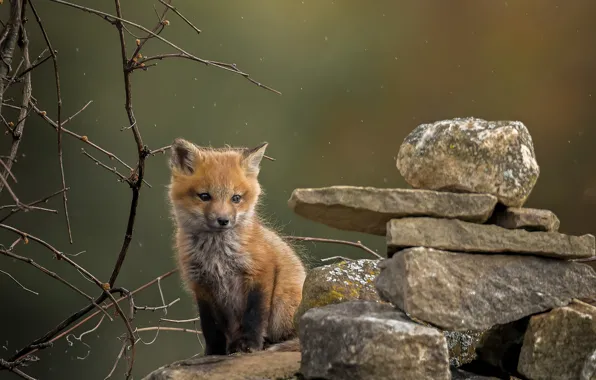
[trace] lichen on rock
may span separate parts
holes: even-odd
[[[295,315],[294,324],[298,329],[300,317],[311,308],[324,306],[354,300],[363,300],[381,302],[376,291],[374,284],[376,278],[379,273],[377,266],[377,260],[363,259],[359,260],[351,260],[322,266],[311,269],[308,274],[304,283],[302,301]]]

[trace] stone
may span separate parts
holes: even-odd
[[[456,331],[443,331],[447,341],[449,353],[450,366],[458,367],[471,362],[476,359],[477,355],[476,352],[476,348],[482,337],[485,332],[479,331],[473,331],[469,330],[460,332]]]
[[[498,197],[500,203],[513,207],[521,207],[529,196],[538,179],[540,172],[536,159],[532,139],[525,125],[519,121],[489,121],[478,118],[469,117],[445,120],[419,125],[405,138],[399,150],[396,166],[406,181],[415,188],[492,194]]]
[[[387,223],[390,219],[411,216],[428,216],[440,218],[455,218],[472,222],[483,223],[491,216],[497,202],[496,197],[485,194],[463,194],[425,190],[376,188],[372,187],[332,186],[332,187],[309,189],[298,189],[294,190],[288,202],[289,206],[299,215],[314,221],[342,230],[355,231],[378,235],[385,235]]]
[[[268,380],[291,379],[295,378],[295,374],[299,371],[301,356],[300,352],[277,352],[261,351],[256,353],[227,356],[206,356],[179,361],[160,368],[145,376],[142,380],[261,380]]]
[[[360,300],[386,303],[380,299],[374,284],[380,271],[377,267],[378,260],[361,259],[355,260],[343,261],[314,268],[308,272],[303,288],[302,300],[295,314],[294,325],[297,331],[299,330],[299,321],[303,314],[312,308],[352,301]],[[458,366],[468,363],[476,357],[475,348],[481,336],[481,332],[469,331],[460,332],[446,331],[444,333],[447,341],[449,353],[449,360],[451,365]],[[414,321],[425,325],[424,321]]]
[[[560,226],[560,221],[558,218],[552,211],[548,210],[529,208],[505,208],[501,210],[497,208],[487,223],[497,225],[509,229],[523,229],[529,231],[536,231],[557,232]]]
[[[509,323],[530,315],[566,305],[573,299],[593,296],[596,292],[596,272],[585,264],[533,256],[469,254],[436,250],[431,248],[417,247],[404,250],[379,263],[380,273],[375,284],[381,299],[390,302],[413,317],[450,331],[485,330],[495,325]]]
[[[596,375],[591,370],[590,358],[596,349],[596,308],[590,305],[575,302],[567,306],[555,309],[547,313],[533,316],[530,320],[524,339],[519,359],[518,371],[525,376],[533,380],[552,379],[568,380],[577,379],[596,379]],[[582,376],[585,367],[585,372]]]
[[[361,259],[357,260],[344,261],[314,268],[309,271],[303,285],[302,300],[294,316],[294,326],[299,330],[299,321],[303,314],[311,308],[324,306],[348,301],[359,300],[363,300],[381,302],[374,285],[375,278],[380,272],[377,266],[378,260]]]
[[[367,301],[351,301],[308,310],[301,318],[299,333],[302,349],[302,357],[300,373],[307,379],[326,379],[331,380],[342,379],[373,379],[382,380],[395,379],[406,380],[423,379],[450,380],[450,373],[446,340],[440,331],[413,322],[407,316],[390,305]]]
[[[554,232],[530,232],[523,230],[511,230],[494,225],[483,225],[456,220],[425,218],[405,218],[391,220],[388,224],[387,239],[388,253],[389,257],[399,249],[411,247],[423,247],[462,252],[511,253],[519,255],[533,255],[564,259],[577,259],[593,257],[595,253],[595,237],[589,234],[578,236],[571,236]]]

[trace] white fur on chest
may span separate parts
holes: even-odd
[[[221,305],[240,305],[244,295],[244,279],[250,264],[248,256],[240,252],[241,246],[234,231],[227,231],[222,233],[196,233],[188,237],[191,244],[187,252],[190,256],[188,274],[192,280],[210,290],[217,303]]]

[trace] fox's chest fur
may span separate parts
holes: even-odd
[[[188,257],[187,266],[188,276],[190,280],[200,285],[208,291],[216,304],[231,307],[236,313],[240,313],[245,292],[244,283],[250,264],[250,259],[248,255],[242,253],[242,248],[237,235],[233,230],[219,233],[201,232],[188,235],[187,240],[189,244],[187,252]]]

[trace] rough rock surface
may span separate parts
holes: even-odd
[[[421,379],[450,380],[450,373],[446,340],[441,331],[414,323],[403,314],[390,305],[367,301],[353,301],[308,310],[300,320],[300,339],[302,346],[301,374],[307,378],[330,379],[375,379],[379,380],[394,379],[408,380]]]
[[[386,235],[386,224],[390,219],[411,216],[429,216],[441,218],[455,218],[472,222],[483,223],[491,216],[497,202],[496,197],[486,194],[462,194],[424,190],[376,188],[369,187],[335,186],[332,187],[294,190],[288,202],[289,206],[299,215],[314,221],[319,222],[338,229],[361,232],[379,235]]]
[[[377,266],[378,261],[374,260],[362,259],[363,260],[346,261],[322,266],[311,269],[308,273],[304,282],[302,300],[295,314],[294,321],[295,328],[299,328],[299,321],[303,314],[309,309],[348,301],[359,300],[364,300],[382,302],[379,298],[376,290],[374,284],[375,279],[380,272]]]
[[[274,352],[262,351],[257,353],[228,356],[214,356],[202,357],[180,361],[160,368],[147,375],[143,380],[270,380],[293,379],[300,366],[301,352]]]
[[[538,231],[557,232],[560,226],[560,221],[558,218],[552,211],[548,210],[529,208],[506,208],[502,209],[497,209],[487,223],[497,225],[509,229],[524,229],[530,231]]]
[[[344,261],[314,268],[310,270],[304,283],[302,301],[295,315],[294,322],[295,327],[299,331],[299,321],[303,314],[312,308],[350,301],[361,300],[385,303],[380,298],[374,285],[375,279],[379,275],[378,260],[360,259],[362,260]],[[481,336],[481,332],[469,331],[460,332],[446,331],[444,333],[447,340],[450,364],[456,366],[470,362],[476,357],[475,348]],[[415,321],[424,325],[424,321]]]
[[[450,252],[420,247],[403,250],[379,264],[381,272],[376,281],[376,287],[382,299],[390,302],[414,317],[450,331],[485,330],[495,325],[508,323],[529,315],[566,305],[574,298],[590,297],[596,293],[596,272],[585,264],[530,256],[502,255],[482,255]]]
[[[471,117],[438,121],[433,123],[420,125],[407,136],[400,147],[397,159],[397,168],[408,183],[416,188],[458,191],[494,194],[502,204],[514,207],[521,207],[529,196],[539,176],[540,172],[535,156],[532,138],[524,124],[518,121],[489,121]]]
[[[523,230],[511,230],[493,225],[483,225],[454,220],[426,218],[404,218],[391,220],[388,224],[387,241],[389,255],[402,248],[415,247],[426,247],[453,251],[528,254],[565,259],[576,259],[593,257],[595,253],[595,237],[589,234],[578,236],[571,236],[554,232],[530,232]]]
[[[532,380],[553,379],[567,380],[576,379],[596,379],[596,375],[591,371],[589,359],[596,349],[596,308],[590,305],[574,302],[568,306],[555,309],[547,313],[534,316],[530,319],[521,350],[518,367],[519,372]]]
[[[450,365],[456,367],[469,363],[476,359],[476,348],[484,333],[480,331],[473,331],[464,331],[460,332],[454,331],[445,331],[443,332],[446,338],[448,346]]]

